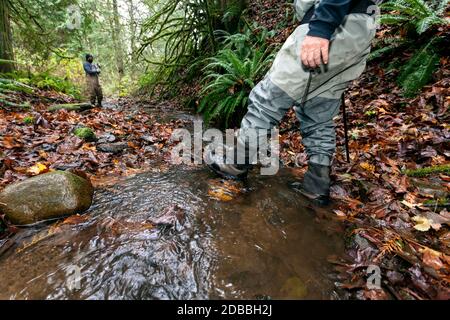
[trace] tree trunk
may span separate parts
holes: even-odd
[[[136,10],[135,5],[133,1],[134,0],[128,0],[127,2],[128,6],[129,22],[130,46],[130,71],[133,78],[135,77],[136,73],[136,64],[135,62],[136,56],[137,50],[138,52],[136,37],[137,37],[137,31]]]
[[[215,53],[217,49],[217,45],[215,37],[214,30],[218,30],[216,29],[214,29],[213,23],[213,17],[210,6],[208,2],[210,0],[205,0],[204,3],[205,10],[208,26],[209,34],[209,38],[214,51]]]
[[[242,12],[246,9],[247,5],[247,0],[219,0],[220,19],[217,20],[218,25],[215,25],[215,29],[222,29],[227,31],[231,33],[235,33],[238,29],[239,24],[241,17]],[[228,11],[228,18],[223,21],[222,18]]]
[[[14,60],[14,56],[12,42],[11,26],[10,22],[9,5],[9,0],[0,0],[0,59],[7,60]],[[5,73],[14,71],[15,67],[13,62],[0,62],[0,72]]]
[[[130,48],[133,56],[137,49],[136,41],[137,33],[137,23],[136,19],[135,6],[133,0],[128,0],[128,10],[129,16],[130,22],[129,20],[130,38]]]
[[[119,77],[119,82],[124,75],[124,62],[123,51],[121,41],[121,28],[119,14],[118,9],[117,0],[112,0],[113,12],[113,30],[112,35],[115,52],[117,68]]]

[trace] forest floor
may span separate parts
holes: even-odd
[[[363,75],[351,85],[346,94],[350,143],[350,164],[345,159],[342,118],[337,119],[338,149],[333,166],[333,179],[332,196],[335,202],[332,214],[347,226],[347,256],[330,260],[336,267],[341,283],[340,287],[346,290],[349,298],[368,299],[450,299],[450,218],[449,207],[450,177],[450,127],[449,123],[450,89],[450,60],[441,58],[439,70],[434,74],[432,83],[426,86],[416,98],[404,98],[395,82],[396,71],[385,72],[378,61],[372,61]],[[0,191],[8,184],[55,169],[80,170],[87,173],[95,185],[110,183],[115,179],[146,170],[156,161],[170,160],[170,151],[174,143],[170,138],[174,129],[188,126],[190,121],[178,119],[159,121],[157,116],[145,111],[145,107],[175,109],[180,106],[178,101],[163,102],[156,106],[154,102],[129,98],[107,103],[104,109],[96,108],[80,112],[61,110],[48,112],[48,107],[55,102],[73,102],[71,98],[57,93],[36,90],[34,94],[17,94],[17,101],[29,101],[32,110],[20,110],[0,105]],[[284,165],[294,167],[296,163],[302,165],[296,169],[300,178],[306,169],[306,156],[302,144],[295,115],[291,109],[280,125],[281,158]],[[253,7],[256,13],[272,8],[275,16],[268,14],[258,21],[269,29],[278,23],[279,12],[284,10],[284,5],[272,1],[260,2]],[[366,288],[367,268],[371,265],[379,266],[382,271],[382,290],[370,290]],[[88,142],[74,135],[72,130],[81,125],[94,129],[97,141]],[[15,227],[0,221],[0,238],[15,232]],[[283,42],[295,26],[290,25],[276,36],[276,41]],[[100,144],[118,146],[118,150],[109,153],[98,149]],[[433,166],[434,172],[413,170]],[[402,59],[408,59],[408,52],[404,52]]]
[[[10,183],[53,170],[79,170],[88,173],[93,182],[99,184],[107,180],[147,170],[156,160],[170,160],[170,147],[174,142],[170,140],[173,130],[179,127],[183,127],[189,122],[185,120],[172,120],[160,123],[157,119],[157,114],[146,111],[145,107],[156,106],[147,102],[132,99],[112,100],[105,103],[103,108],[93,108],[79,112],[65,110],[51,111],[47,110],[54,102],[49,103],[38,98],[21,93],[17,100],[28,101],[32,106],[32,110],[0,109],[1,152],[0,157],[0,190]],[[95,139],[83,139],[74,134],[75,128],[86,127],[92,129],[95,134]],[[38,91],[42,96],[49,94],[57,98],[60,103],[74,103],[73,99],[57,93]]]

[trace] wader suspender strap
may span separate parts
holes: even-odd
[[[348,135],[347,118],[345,100],[345,91],[342,93],[341,100],[343,110],[343,114],[344,134],[345,139],[346,159],[349,164],[350,162],[349,146],[348,139]],[[307,82],[303,96],[301,102],[302,107],[304,107],[304,105],[307,99],[307,97],[309,93],[312,77],[314,70],[310,70]]]

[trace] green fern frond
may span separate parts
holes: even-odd
[[[202,81],[204,84],[200,93],[202,96],[199,104],[198,111],[203,113],[206,124],[215,119],[220,121],[227,126],[232,118],[234,122],[238,119],[233,119],[236,113],[242,114],[245,111],[249,93],[261,76],[268,68],[272,58],[265,46],[242,55],[238,48],[232,49],[228,47],[218,51],[215,56],[207,61],[209,62],[204,69],[205,75]],[[241,40],[247,38],[247,35],[232,35],[233,41],[237,39]],[[227,36],[228,40],[232,36]]]
[[[406,24],[416,30],[418,34],[423,33],[432,27],[438,25],[442,25],[449,24],[449,21],[443,17],[448,4],[448,0],[437,0],[432,3],[422,0],[391,0],[380,5],[381,9],[389,12],[384,14],[380,17],[380,22],[384,24],[397,25],[401,25]]]
[[[407,97],[412,97],[416,95],[424,85],[425,85],[431,80],[433,72],[435,71],[439,63],[439,56],[435,53],[432,44],[434,43],[431,42],[416,52],[412,58],[401,68],[400,73],[397,79],[397,82]]]

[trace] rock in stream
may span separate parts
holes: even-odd
[[[6,215],[11,222],[17,225],[26,225],[49,219],[56,218],[82,212],[86,210],[91,206],[94,190],[90,182],[82,177],[66,171],[55,171],[33,177],[23,181],[15,183],[6,187],[0,194],[0,211]]]

